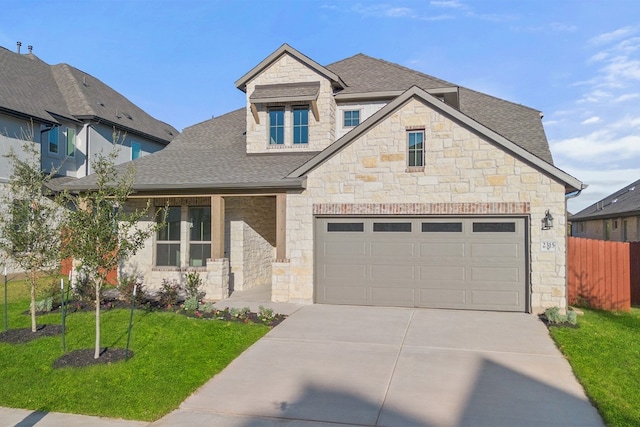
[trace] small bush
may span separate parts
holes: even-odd
[[[159,302],[162,306],[169,307],[176,306],[179,301],[179,297],[180,285],[175,279],[171,280],[163,279],[158,294],[158,298]]]
[[[560,313],[560,309],[557,307],[552,307],[545,310],[545,316],[547,320],[550,325],[558,325],[566,323],[573,325],[577,325],[577,313],[572,310],[567,311],[567,314],[564,315]]]
[[[48,297],[40,300],[37,300],[35,304],[35,310],[38,312],[48,312],[52,311],[53,307],[53,299],[52,297]]]
[[[249,307],[245,307],[241,308],[230,308],[229,311],[230,315],[240,320],[247,320],[249,317],[250,312],[251,312]]]
[[[95,288],[94,284],[89,281],[88,276],[81,271],[79,271],[75,279],[72,284],[72,291],[75,299],[85,302],[89,302],[93,303],[96,299]]]
[[[194,297],[199,301],[203,299],[205,295],[205,292],[202,292],[201,289],[203,284],[202,280],[197,272],[188,272],[186,275],[186,282],[184,288],[186,295],[187,299]]]
[[[206,302],[208,303],[200,303],[198,307],[198,310],[204,313],[214,313],[215,309],[216,311],[214,304],[210,302]]]
[[[269,323],[275,318],[274,310],[269,308],[265,308],[264,306],[260,305],[259,307],[258,318],[263,322],[268,324]]]
[[[139,283],[137,277],[123,275],[119,280],[117,288],[120,293],[120,298],[125,301],[130,302],[132,301],[134,288],[136,285],[136,295],[135,302],[139,304],[144,304],[148,300],[144,287],[143,283]]]
[[[194,296],[191,296],[186,299],[183,305],[184,310],[188,312],[195,312],[197,311],[199,307],[199,303],[198,299]]]

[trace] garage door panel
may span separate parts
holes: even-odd
[[[480,282],[493,283],[497,282],[508,283],[518,283],[520,276],[520,269],[513,267],[492,267],[471,267],[471,282]]]
[[[466,277],[466,269],[462,266],[420,266],[420,279],[426,283],[446,281],[453,281],[464,282]]]
[[[462,289],[419,289],[419,306],[427,308],[454,308],[463,307],[466,303],[466,291]]]
[[[348,286],[346,283],[341,286],[333,286],[324,288],[324,298],[327,302],[334,303],[341,303],[364,304],[366,303],[367,299],[368,288],[364,286]]]
[[[400,288],[396,287],[392,288],[379,288],[373,287],[371,290],[371,304],[376,305],[406,306],[413,304],[415,297],[415,288]]]
[[[518,243],[473,243],[471,246],[471,256],[475,258],[499,258],[503,259],[508,258],[517,258],[520,256]]]
[[[472,303],[476,305],[488,307],[494,307],[494,309],[501,309],[506,310],[516,308],[520,305],[519,293],[514,291],[471,291],[471,295]]]
[[[371,271],[372,283],[379,283],[399,281],[406,281],[413,282],[416,278],[416,267],[412,265],[397,265],[385,263],[386,264],[377,264],[371,265]]]
[[[444,257],[456,257],[456,258],[465,256],[465,243],[434,242],[432,243],[421,243],[419,252],[421,257],[435,257],[439,258]]]
[[[323,246],[323,256],[334,256],[339,257],[343,255],[352,256],[365,256],[367,247],[366,243],[351,240],[342,240],[338,241],[326,241]]]
[[[334,263],[330,264],[325,264],[323,268],[323,278],[331,280],[353,279],[355,280],[359,279],[364,281],[367,277],[367,265],[341,264]]]
[[[527,311],[526,220],[522,218],[499,218],[479,217],[457,218],[341,218],[320,218],[316,219],[315,254],[316,301],[321,303],[378,305],[441,308],[521,311]],[[333,231],[327,231],[331,222]]]
[[[398,257],[410,257],[414,256],[415,244],[411,242],[395,242],[373,241],[371,244],[371,256],[381,256],[385,257],[389,256]]]

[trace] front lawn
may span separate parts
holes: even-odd
[[[0,406],[46,411],[64,412],[149,421],[155,420],[174,409],[186,398],[268,331],[268,326],[254,324],[192,318],[169,312],[135,310],[130,348],[134,356],[127,361],[81,368],[53,369],[53,362],[63,355],[61,337],[43,337],[25,344],[12,345],[0,342]],[[76,312],[66,318],[66,352],[94,347],[94,312]],[[103,347],[125,347],[130,311],[122,309],[103,311],[101,325]],[[31,327],[28,314],[29,300],[27,286],[21,282],[12,282],[10,286],[9,325],[11,329]],[[38,324],[61,324],[59,312],[38,317]],[[4,290],[0,294],[0,322],[4,322]],[[1,332],[5,323],[0,323]]]
[[[600,412],[608,426],[640,426],[640,309],[634,309],[629,313],[616,313],[584,309],[584,316],[578,317],[579,329],[551,327],[551,334],[561,350],[568,359],[576,375],[584,387],[587,394]]]

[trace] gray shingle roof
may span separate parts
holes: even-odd
[[[246,125],[246,109],[243,108],[216,118],[211,119],[185,129],[169,146],[163,150],[117,166],[121,170],[126,170],[134,163],[136,172],[134,186],[136,190],[147,191],[177,189],[218,188],[232,189],[253,188],[275,188],[298,187],[303,180],[285,178],[288,173],[314,156],[316,152],[263,154],[247,154],[245,133]],[[96,181],[95,175],[89,175],[65,187],[72,190],[81,190],[93,187]]]
[[[549,163],[553,163],[539,111],[466,88],[460,86],[460,111],[487,127]],[[426,90],[453,86],[457,85],[387,61],[373,58],[363,54],[359,54],[326,66],[330,70],[339,75],[348,86],[338,93],[342,94],[391,91],[405,91],[414,85]]]
[[[594,204],[577,213],[571,217],[571,221],[575,221],[602,218],[615,218],[634,215],[640,215],[640,180],[637,180]]]
[[[152,117],[119,93],[103,83],[98,79],[67,64],[61,64],[50,66],[32,54],[21,55],[0,47],[0,108],[15,114],[35,118],[47,122],[58,123],[57,116],[73,120],[98,119],[110,125],[115,125],[134,133],[141,134],[161,142],[169,143],[179,132],[171,126]]]

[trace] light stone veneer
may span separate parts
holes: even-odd
[[[288,289],[279,286],[273,300],[303,303],[312,303],[314,296],[313,275],[314,253],[313,227],[314,221],[314,205],[331,204],[371,204],[441,203],[445,204],[464,203],[527,202],[531,213],[517,216],[529,216],[529,236],[530,300],[533,313],[538,313],[551,306],[566,307],[565,260],[566,242],[565,237],[566,223],[564,186],[504,151],[503,149],[461,126],[416,99],[412,99],[363,135],[312,171],[307,175],[307,188],[302,194],[287,194],[287,254],[290,262],[274,264],[274,277],[277,269],[288,281]],[[420,172],[406,172],[407,128],[425,127],[425,169]],[[541,221],[547,208],[555,218],[554,228],[541,231]],[[556,251],[542,251],[542,242],[555,242]]]
[[[319,151],[325,148],[335,140],[335,126],[336,106],[330,81],[288,54],[284,54],[255,78],[247,83],[246,87],[247,141],[247,153],[261,153],[279,151]],[[320,82],[319,95],[317,101],[319,116],[319,122],[309,110],[309,144],[293,146],[292,141],[292,119],[291,114],[285,114],[285,145],[269,146],[269,123],[267,110],[270,105],[260,104],[256,105],[259,117],[259,123],[256,122],[250,108],[250,97],[257,85],[264,85],[298,83],[305,82]],[[294,102],[285,105],[289,107],[306,103]],[[281,103],[272,105],[285,106]]]

